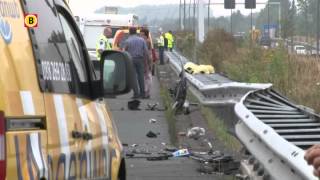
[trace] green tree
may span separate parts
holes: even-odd
[[[291,4],[289,0],[282,0],[281,2],[280,0],[281,6],[281,37],[285,39],[289,37],[290,33],[290,25],[292,25],[292,23],[290,17],[290,8]]]
[[[309,16],[311,1],[309,0],[297,0],[297,5],[299,12],[300,17],[304,17],[297,23],[299,23],[299,27],[300,33],[301,34],[306,37],[307,37],[307,42],[309,42],[310,33]],[[301,26],[302,25],[304,26]]]

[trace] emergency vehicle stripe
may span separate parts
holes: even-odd
[[[86,130],[89,132],[91,132],[90,127],[88,115],[87,111],[81,99],[77,98],[76,101],[79,111],[81,118],[83,129],[84,130],[88,129]],[[85,145],[85,149],[86,151],[87,157],[90,157],[90,153],[92,149],[92,141],[90,141]],[[89,179],[90,175],[90,162],[88,158],[87,163],[87,176]]]
[[[20,91],[20,93],[23,109],[24,115],[35,115],[35,111],[34,104],[32,99],[32,95],[30,91]]]
[[[40,145],[39,138],[40,138],[39,133],[31,133],[30,135],[30,139],[32,151],[33,156],[39,169],[40,175],[39,173],[40,177],[39,178],[43,177],[47,177],[45,173],[46,172],[46,168],[44,163],[43,160],[42,154],[40,148],[39,149]]]
[[[96,110],[98,115],[98,118],[101,130],[102,140],[103,147],[106,151],[107,156],[104,163],[106,169],[104,170],[107,171],[107,177],[111,176],[110,175],[109,172],[107,168],[110,166],[109,161],[109,154],[108,141],[108,137],[107,126],[105,120],[106,120],[104,115],[98,103],[94,103],[95,105]]]
[[[97,114],[98,112],[98,118],[101,130],[103,145],[105,147],[107,147],[108,143],[108,139],[107,126],[106,124],[104,115],[99,106],[98,103],[95,103]]]
[[[68,131],[67,126],[65,113],[64,108],[63,100],[61,95],[54,95],[54,102],[56,113],[59,132],[60,141],[61,151],[66,157],[66,163],[65,174],[65,178],[67,178],[69,174],[69,170],[70,156],[70,149],[68,139],[69,141]]]
[[[41,149],[40,151],[40,146],[41,142],[39,142],[40,137],[38,133],[31,133],[30,135],[30,139],[32,151],[33,156],[36,162],[36,164],[40,173],[40,177],[47,177],[46,171],[47,169],[46,163],[44,161],[43,155]],[[20,93],[23,109],[24,115],[35,115],[35,110],[31,92],[29,91],[20,91]]]

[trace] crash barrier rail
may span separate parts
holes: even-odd
[[[313,171],[312,167],[308,165],[304,159],[305,150],[311,146],[320,143],[320,117],[308,109],[296,105],[283,96],[271,89],[272,84],[252,84],[235,82],[225,77],[215,74],[201,74],[195,75],[187,74],[186,76],[189,82],[189,88],[200,101],[205,105],[235,104],[235,112],[239,120],[235,127],[236,135],[250,153],[250,156],[244,161],[244,165],[251,172],[250,179],[254,179],[299,180],[316,180],[317,178],[313,175]],[[169,60],[173,70],[179,73],[188,60],[175,52],[166,52],[166,56]]]
[[[186,77],[191,85],[190,89],[203,105],[215,105],[234,104],[240,101],[243,96],[248,92],[254,90],[258,90],[270,88],[272,84],[245,83],[235,82],[221,75],[217,74],[196,74],[194,75],[186,73]],[[174,51],[172,52],[166,52],[166,56],[169,60],[172,67],[174,71],[178,74],[180,73],[183,67],[188,61],[185,57],[181,56],[178,52]]]

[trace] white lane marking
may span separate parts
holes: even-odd
[[[98,114],[98,118],[101,130],[102,137],[102,141],[103,147],[106,151],[106,158],[104,163],[105,167],[105,172],[107,172],[107,177],[110,177],[110,172],[108,170],[110,165],[109,160],[110,156],[109,158],[108,137],[108,133],[107,126],[105,121],[106,121],[105,117],[102,111],[97,102],[94,102],[96,110]]]
[[[40,175],[39,179],[40,178],[45,177],[47,178],[47,168],[46,164],[42,161],[43,159],[43,154],[41,153],[40,146],[39,137],[39,133],[31,133],[30,135],[30,139],[32,151],[33,156],[35,159],[36,163],[39,169]]]
[[[29,91],[20,91],[20,93],[23,109],[24,115],[35,115],[35,110],[33,101],[31,92]]]
[[[80,115],[82,123],[83,130],[84,132],[86,128],[88,132],[91,133],[88,115],[86,108],[83,104],[82,100],[78,98],[76,98],[76,101]],[[92,141],[89,141],[85,146],[86,153],[87,159],[87,175],[88,179],[90,176],[90,172],[91,168],[90,167],[90,163],[89,159],[90,153],[92,149]]]
[[[61,151],[63,153],[66,155],[66,161],[65,174],[65,178],[67,179],[69,175],[70,154],[70,149],[68,140],[69,140],[67,124],[64,108],[63,100],[61,95],[53,95],[55,108],[56,112],[58,126],[59,132],[60,141]]]

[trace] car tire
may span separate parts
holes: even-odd
[[[118,175],[118,180],[126,180],[126,166],[124,158],[123,160],[122,158],[121,162]]]

